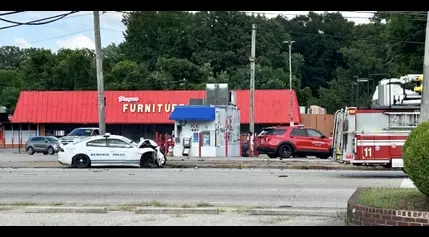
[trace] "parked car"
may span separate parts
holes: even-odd
[[[244,140],[241,146],[242,152],[242,156],[244,157],[248,157],[250,152],[248,146],[249,146],[249,142],[248,138],[249,134],[246,134],[246,140]],[[258,139],[262,137],[274,128],[272,127],[264,127],[260,133],[257,136]]]
[[[162,167],[166,162],[166,157],[156,142],[148,139],[141,140],[138,144],[131,140],[123,136],[106,134],[104,135],[100,135],[88,137],[71,143],[67,145],[60,145],[60,149],[58,155],[58,163],[65,165],[70,165],[79,168],[87,168],[93,166],[104,166],[108,165],[115,166],[134,166],[148,168],[153,168]]]
[[[61,144],[64,145],[66,145],[75,141],[78,140],[91,136],[95,136],[99,135],[99,128],[94,127],[91,127],[87,128],[77,128],[71,131],[68,135],[64,136],[59,139]]]
[[[331,150],[332,139],[326,136],[318,130],[301,126],[295,126],[291,127],[285,126],[281,126],[268,129],[259,135],[258,136],[258,143],[256,149],[260,154],[266,154],[271,158],[275,158],[280,157],[280,159],[289,158],[292,156],[316,156],[317,158],[326,159],[332,155],[332,148]]]
[[[50,136],[34,136],[36,137],[32,137],[26,142],[25,146],[24,146],[29,155],[33,155],[35,153],[42,153],[45,155],[52,155],[58,152],[59,148],[59,141],[56,137]]]

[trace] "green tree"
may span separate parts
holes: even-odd
[[[403,147],[404,158],[404,168],[409,177],[420,191],[428,196],[429,196],[429,147],[426,145],[429,141],[429,122],[423,122],[418,127],[414,129],[408,137]]]
[[[49,88],[54,88],[54,83],[53,78],[55,65],[57,64],[56,58],[54,54],[50,50],[42,49],[31,48],[26,50],[26,57],[21,64],[20,69],[22,73],[25,85],[25,87],[31,90],[45,90]]]
[[[13,111],[15,108],[18,96],[19,96],[20,90],[19,88],[11,87],[3,87],[0,94],[0,105],[5,106],[8,110]]]
[[[4,46],[0,47],[0,69],[14,69],[18,68],[20,64],[23,60],[25,55],[24,51],[19,48],[20,47],[12,46]]]
[[[58,51],[55,60],[58,63],[54,67],[52,86],[53,89],[62,90],[92,90],[96,89],[96,77],[95,66],[94,59],[95,61],[95,56],[93,52],[87,49],[69,50],[71,49],[62,49]]]

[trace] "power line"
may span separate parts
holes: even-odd
[[[9,20],[4,18],[0,18],[0,20],[8,23],[20,25],[40,25],[50,23],[57,20],[57,19],[61,19],[71,14],[77,13],[74,11],[71,12],[57,15],[49,17],[36,20],[27,22],[20,22]],[[45,22],[40,22],[48,19],[55,19]]]
[[[39,40],[26,43],[19,44],[15,44],[15,46],[23,45],[27,44],[31,44],[47,41],[60,38],[68,36],[76,35],[82,33],[90,31],[94,30],[92,29],[94,28],[89,28],[91,29],[88,29],[72,33],[62,35],[48,38]]]
[[[0,18],[0,20],[6,22],[14,24],[15,25],[3,26],[5,27],[0,27],[0,30],[11,28],[23,25],[42,25],[51,23],[57,21],[66,17],[72,14],[74,14],[78,12],[76,11],[72,11],[68,13],[66,13],[44,18],[30,21],[26,22],[20,22],[8,20],[9,19]],[[45,22],[40,22],[43,21]]]
[[[90,31],[93,31],[93,28],[91,28],[84,30],[75,32],[73,33],[65,34],[48,38],[43,39],[29,42],[26,43],[14,44],[14,46],[19,46],[21,45],[32,44],[47,41],[60,38],[64,38],[63,37],[75,35]],[[104,28],[100,28],[104,30],[119,32],[123,32],[121,31],[112,29]]]
[[[23,12],[26,12],[24,11],[14,11],[12,12],[0,13],[0,17],[1,16],[11,15]]]

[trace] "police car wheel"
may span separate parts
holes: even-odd
[[[86,168],[90,166],[90,161],[89,157],[88,157],[85,155],[77,155],[74,159],[74,166],[77,168]]]
[[[140,160],[140,167],[143,168],[155,168],[157,166],[156,162],[157,162],[155,157],[154,156],[152,152],[151,153],[147,153],[143,154]]]

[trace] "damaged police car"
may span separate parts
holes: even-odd
[[[153,141],[149,139],[143,139],[138,144],[131,140],[125,137],[117,135],[111,135],[107,133],[105,135],[101,135],[89,137],[64,145],[61,144],[58,154],[58,162],[63,165],[71,165],[72,167],[85,168],[96,166],[135,166],[145,168],[160,168],[164,166],[167,160],[165,155],[157,144]]]

